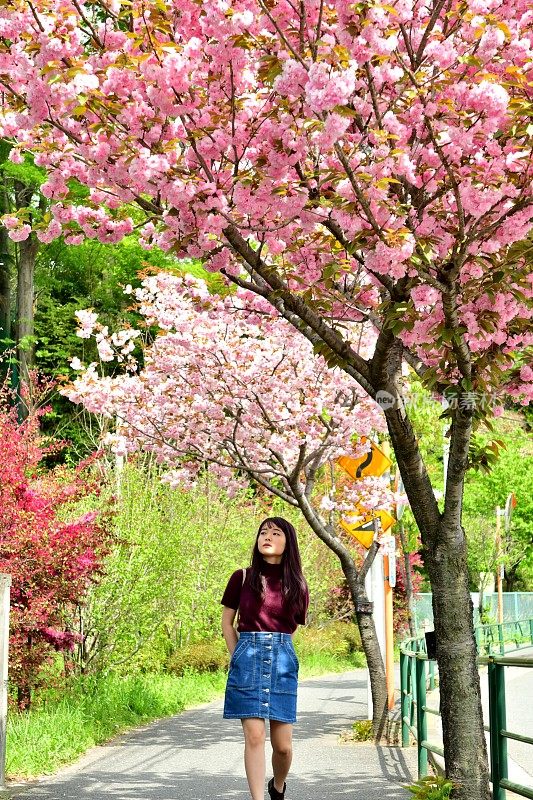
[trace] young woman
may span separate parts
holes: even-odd
[[[269,720],[272,755],[273,777],[267,785],[271,800],[283,800],[286,788],[285,780],[292,762],[292,728],[296,718],[298,663],[291,637],[299,624],[304,624],[309,600],[307,585],[303,576],[295,528],[280,516],[265,519],[260,525],[253,550],[251,566],[234,572],[229,580],[221,602],[223,606],[222,629],[231,657],[224,706],[224,718],[241,719],[245,740],[244,763],[252,800],[264,800],[266,720]],[[238,612],[237,630],[233,625]]]

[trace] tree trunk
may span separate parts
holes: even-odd
[[[476,645],[473,630],[473,608],[469,591],[463,528],[454,529],[443,525],[439,532],[440,544],[425,558],[432,586],[433,609],[437,646],[437,659],[439,667],[440,695],[446,701],[441,703],[441,711],[447,776],[461,784],[461,790],[454,796],[466,800],[478,798],[489,799],[487,757],[483,727]]]
[[[32,341],[34,334],[34,282],[35,262],[39,244],[36,238],[32,236],[27,240],[19,243],[19,257],[17,287],[17,341],[21,380],[28,382],[29,378],[29,371],[33,365],[34,359],[34,346]]]
[[[361,603],[368,603],[364,582],[365,576],[377,552],[379,546],[375,541],[368,553],[362,568],[359,572],[349,551],[335,534],[334,529],[323,520],[311,505],[302,486],[297,481],[291,485],[293,494],[307,522],[315,533],[338,557],[349,588],[356,612],[355,614],[368,667],[373,709],[372,721],[375,741],[379,741],[388,737],[388,697],[385,668],[372,614],[359,610]]]
[[[504,585],[504,592],[515,592],[515,585],[517,581],[517,576],[518,568],[522,562],[520,560],[505,570]]]
[[[402,550],[404,560],[405,578],[405,585],[407,612],[407,617],[410,636],[415,638],[416,632],[413,616],[413,596],[412,573],[410,554],[406,549],[406,541],[405,532],[402,520],[398,520],[398,528]]]
[[[11,307],[10,294],[11,296],[10,281],[11,267],[13,259],[10,247],[10,242],[6,228],[0,225],[0,339],[9,339],[11,335]],[[0,214],[6,214],[9,210],[6,195],[4,188],[0,186]],[[0,351],[4,349],[5,345],[0,344]]]
[[[470,419],[457,408],[452,425],[444,514],[440,513],[409,421],[403,409],[386,410],[386,418],[405,489],[421,534],[425,564],[430,577],[439,671],[441,706],[446,775],[457,784],[453,800],[490,800],[489,774],[481,704],[480,685],[473,625],[473,608],[469,591],[465,535],[461,523],[463,481],[466,468],[471,429]]]
[[[5,340],[10,338],[11,332],[11,315],[10,292],[10,277],[11,255],[9,251],[9,240],[6,229],[2,226],[0,229],[0,339]],[[5,344],[0,344],[0,350],[4,350]]]
[[[30,386],[30,373],[34,360],[34,278],[36,257],[39,249],[39,242],[34,234],[30,234],[27,240],[20,242],[18,248],[19,255],[18,262],[17,289],[17,325],[16,330],[17,356],[19,364],[19,380],[21,388]],[[17,181],[15,184],[16,208],[24,208],[30,204],[33,194],[33,189]]]
[[[364,574],[358,573],[353,559],[349,555],[350,563],[346,564],[341,558],[341,566],[349,588],[355,610],[355,615],[368,668],[372,700],[372,722],[375,741],[387,740],[389,731],[388,696],[385,666],[378,639],[373,614],[369,612],[360,610],[361,606],[369,603],[364,583]],[[365,564],[369,569],[378,549],[376,543],[365,559]]]
[[[17,706],[19,711],[29,711],[31,706],[32,694],[32,688],[33,670],[30,666],[29,674],[23,675],[20,682],[16,685],[17,701]],[[32,634],[28,634],[23,646],[23,661],[27,664],[31,664],[31,657],[33,642]]]
[[[484,625],[490,623],[490,603],[486,608],[485,603],[485,593],[488,583],[487,573],[486,572],[480,580],[479,585],[479,604],[478,608],[479,616],[479,620],[480,624]]]
[[[365,576],[373,561],[378,550],[377,542],[373,542],[360,572],[355,583],[344,573],[349,585],[356,612],[356,618],[363,648],[366,657],[370,680],[373,709],[372,723],[375,741],[388,740],[389,734],[388,692],[385,666],[376,631],[374,616],[371,612],[361,610],[361,605],[369,602],[365,588]]]

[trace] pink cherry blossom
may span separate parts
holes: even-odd
[[[75,315],[80,326],[77,333],[80,338],[90,338],[93,332],[98,317],[94,312],[85,310],[80,310],[75,312]]]
[[[201,259],[207,269],[238,281],[245,273],[260,292],[264,290],[251,253],[258,254],[262,276],[270,272],[292,292],[303,291],[319,315],[341,331],[345,320],[373,319],[376,311],[423,366],[437,369],[437,380],[454,383],[458,375],[458,350],[452,343],[458,334],[469,350],[477,380],[491,391],[520,392],[510,354],[526,346],[532,306],[526,259],[515,258],[514,244],[526,240],[533,228],[533,163],[530,130],[530,75],[533,58],[533,15],[524,0],[470,0],[452,23],[445,6],[430,14],[427,4],[403,0],[358,9],[344,0],[334,0],[325,8],[319,2],[262,4],[258,0],[132,1],[129,29],[109,3],[95,2],[93,35],[88,38],[84,6],[62,0],[39,3],[37,18],[24,0],[12,0],[0,13],[0,76],[3,84],[0,135],[13,145],[10,158],[19,161],[27,150],[47,175],[41,191],[52,200],[52,221],[46,227],[32,217],[38,237],[46,243],[63,233],[70,244],[89,238],[112,244],[135,231],[145,249],[156,246],[182,257]],[[29,217],[4,217],[11,239],[23,242],[30,234]],[[91,190],[87,200],[73,202],[69,193],[72,178]],[[381,303],[401,286],[401,317],[392,304]],[[515,299],[490,304],[502,284]],[[494,370],[495,351],[505,368]]]
[[[303,336],[295,337],[287,323],[271,312],[262,300],[242,291],[224,298],[210,295],[204,283],[189,276],[182,279],[163,274],[148,277],[134,293],[147,325],[159,327],[159,335],[143,352],[142,370],[131,352],[140,330],[127,329],[110,334],[92,311],[78,311],[79,335],[86,337],[93,331],[101,360],[108,362],[115,359],[126,368],[114,377],[99,375],[93,363],[84,370],[77,359],[71,365],[80,373],[64,394],[88,410],[116,420],[116,431],[106,435],[106,444],[121,455],[138,451],[151,452],[169,469],[166,478],[172,485],[191,485],[207,460],[214,478],[227,489],[239,487],[248,474],[268,488],[280,485],[282,494],[294,498],[294,482],[310,480],[320,465],[336,460],[341,454],[362,455],[368,447],[360,439],[385,429],[381,409],[367,397],[339,370],[330,370],[321,358],[313,358],[311,346]],[[343,512],[362,502],[368,508],[382,508],[391,502],[385,481],[365,479],[330,495],[331,508]],[[364,335],[365,347],[372,347],[373,334],[354,326],[353,337]],[[313,464],[313,474],[305,466]]]
[[[12,228],[8,231],[8,235],[10,239],[14,242],[19,242],[24,241],[28,239],[30,235],[32,230],[31,226],[27,224],[24,224],[17,228]]]

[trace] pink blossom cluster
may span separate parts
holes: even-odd
[[[85,236],[112,243],[137,230],[143,245],[203,260],[208,269],[236,277],[243,272],[243,258],[253,274],[252,250],[294,291],[310,291],[317,309],[345,320],[355,294],[367,299],[374,288],[385,296],[400,281],[407,300],[402,339],[426,365],[437,367],[442,381],[457,377],[457,352],[449,342],[464,329],[480,381],[505,387],[508,370],[494,370],[494,349],[504,356],[526,345],[531,305],[528,259],[516,259],[512,247],[529,236],[533,227],[533,168],[530,112],[533,57],[533,16],[527,0],[468,0],[460,6],[436,7],[414,0],[354,4],[346,0],[262,3],[257,0],[144,0],[82,3],[65,0],[42,0],[36,8],[22,0],[13,0],[0,9],[0,79],[3,85],[0,135],[13,143],[12,161],[30,151],[48,176],[42,191],[51,201],[51,221],[36,224],[39,238],[46,243],[62,234],[73,244]],[[507,304],[491,318],[483,299],[497,294],[503,281],[515,297],[517,309]],[[26,217],[6,217],[10,238],[20,242],[31,234]],[[72,179],[91,189],[84,204],[75,203],[69,189]],[[455,313],[443,314],[445,293],[454,297]],[[357,311],[371,315],[376,307],[360,300]],[[429,303],[418,299],[428,288],[438,293]],[[343,289],[345,276],[352,276],[349,293]],[[145,217],[129,214],[134,203]],[[465,313],[468,325],[452,320]]]
[[[273,315],[268,304],[245,291],[224,297],[210,295],[204,283],[190,277],[180,278],[162,274],[148,277],[134,294],[147,325],[159,327],[159,334],[150,346],[144,348],[142,370],[129,352],[125,370],[113,377],[99,374],[98,364],[76,365],[81,372],[64,394],[90,411],[116,420],[116,430],[105,439],[117,454],[151,451],[167,469],[166,480],[174,485],[191,485],[206,462],[218,482],[226,489],[234,489],[251,479],[294,497],[293,479],[304,486],[321,466],[345,454],[361,456],[368,447],[359,440],[385,428],[381,410],[342,371],[329,369],[322,358],[313,357],[312,347],[303,336],[295,336],[288,323]],[[124,350],[140,333],[129,329],[111,334],[97,322],[94,312],[77,312],[80,336],[92,335],[105,344],[105,362],[113,356],[122,361]],[[383,481],[368,479],[338,492],[332,501],[336,508],[345,509],[364,499],[368,507],[384,507],[391,499]],[[363,330],[365,345],[374,337]],[[360,333],[354,328],[354,340]]]

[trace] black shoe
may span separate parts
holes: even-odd
[[[283,792],[277,791],[274,785],[274,777],[268,782],[268,792],[270,796],[271,800],[284,800],[284,797],[286,789],[286,783],[284,783]]]

